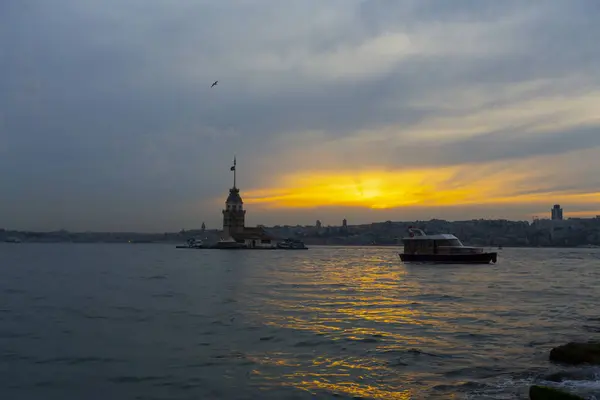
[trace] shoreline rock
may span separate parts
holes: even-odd
[[[586,400],[579,396],[557,389],[549,387],[535,385],[530,387],[529,394],[530,400]]]
[[[572,342],[553,348],[550,352],[549,357],[550,361],[564,364],[573,365],[589,364],[596,365],[600,365],[600,342],[591,342],[593,341],[585,343]]]
[[[593,366],[600,365],[600,342],[596,341],[590,341],[588,342],[570,342],[566,344],[552,348],[549,355],[549,361],[571,366],[592,365]],[[537,385],[532,385],[529,389],[529,396],[530,400],[585,400],[583,397],[558,389],[552,387]],[[546,380],[560,382],[566,379],[578,380],[580,373],[576,372],[565,371],[554,373],[546,377]]]

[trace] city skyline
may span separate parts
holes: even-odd
[[[548,215],[533,215],[530,220],[518,219],[515,220],[503,218],[482,218],[460,219],[446,219],[433,217],[431,218],[407,220],[407,219],[363,221],[350,221],[345,217],[338,221],[334,221],[325,219],[318,219],[312,222],[297,223],[299,222],[278,223],[267,225],[260,223],[255,224],[259,227],[292,227],[296,226],[305,227],[313,227],[325,229],[330,227],[361,226],[367,226],[373,224],[379,224],[387,222],[400,223],[411,223],[419,221],[425,223],[434,221],[459,222],[476,221],[480,220],[487,221],[498,221],[521,222],[535,223],[541,220],[552,221],[558,220],[565,221],[571,220],[582,221],[598,220],[600,215],[590,216],[586,214],[583,216],[576,212],[571,215],[563,216],[563,208],[559,205],[555,205],[549,211]],[[129,232],[155,234],[160,231],[123,229],[114,231],[106,230],[107,231],[86,229],[74,230],[70,230],[63,227],[59,228],[42,230],[20,229],[13,227],[0,227],[1,230],[28,232],[56,232],[61,231],[80,232],[122,232],[126,233]],[[191,231],[201,230],[214,231],[222,231],[222,221],[217,221],[215,225],[208,225],[205,220],[201,220],[199,227],[195,225],[182,227],[179,229],[172,229],[164,230],[164,232]],[[555,215],[557,206],[560,207],[560,218]],[[187,221],[194,224],[198,221]]]
[[[24,2],[10,0],[0,5],[0,45],[2,49],[0,105],[0,227],[26,230],[163,231],[198,226],[218,227],[231,180],[230,161],[237,155],[237,179],[251,225],[335,223],[347,217],[349,225],[389,220],[465,220],[473,218],[523,220],[548,216],[554,203],[562,205],[566,218],[600,215],[600,134],[596,111],[600,98],[600,51],[593,40],[600,31],[596,21],[600,10],[595,1],[550,1],[540,5],[515,1],[483,1],[381,0],[288,0],[166,2],[157,0]]]

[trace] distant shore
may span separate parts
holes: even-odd
[[[139,244],[170,245],[174,246],[183,243],[180,241],[104,241],[100,240],[96,241],[54,241],[34,240],[32,241],[21,241],[16,243],[8,242],[3,242],[8,245],[27,244],[72,244],[76,245],[81,244],[111,244],[134,245]],[[513,245],[496,246],[482,245],[478,247],[497,249],[501,250],[506,249],[522,248],[525,249],[546,248],[559,249],[600,249],[600,247],[574,246],[551,246],[553,245],[539,246]],[[327,244],[329,243],[321,244],[312,243],[307,246],[326,247],[381,247],[402,248],[402,244]]]
[[[493,248],[571,248],[600,246],[600,218],[571,218],[566,220],[536,220],[531,223],[527,221],[489,220],[446,221],[434,219],[427,221],[410,221],[398,222],[388,221],[357,225],[323,226],[319,223],[311,226],[292,225],[260,226],[271,236],[280,240],[291,238],[302,240],[308,246],[382,246],[402,247],[401,239],[406,236],[408,227],[416,226],[428,233],[453,233],[466,245]],[[0,241],[41,242],[108,243],[184,243],[191,238],[200,238],[206,242],[217,242],[223,233],[217,229],[195,229],[161,233],[113,232],[72,232],[65,230],[46,232],[36,232],[0,229]]]

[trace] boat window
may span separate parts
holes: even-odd
[[[443,239],[441,240],[436,240],[437,247],[438,246],[446,247],[451,246],[462,246],[461,242],[457,239]]]
[[[430,252],[433,247],[433,241],[429,240],[406,240],[404,243],[405,252],[411,254],[417,253]]]

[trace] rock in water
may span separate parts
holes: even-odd
[[[600,342],[595,342],[581,343],[571,342],[571,343],[553,348],[550,353],[550,361],[573,365],[586,364],[591,364],[600,365]]]
[[[529,396],[530,400],[584,400],[582,397],[575,395],[556,389],[548,387],[534,385],[530,387]]]

